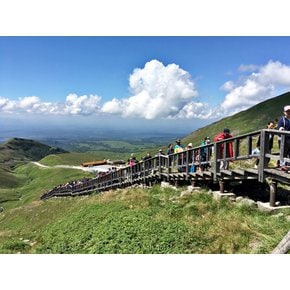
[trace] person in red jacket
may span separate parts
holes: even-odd
[[[226,128],[216,136],[214,137],[214,141],[216,142],[230,138],[234,137],[230,134],[230,130],[227,128]],[[230,158],[233,157],[233,149],[232,142],[228,142],[227,144],[226,142],[226,158]],[[220,169],[226,169],[226,171],[229,167],[229,162],[226,160],[222,160],[220,164]],[[219,148],[220,155],[219,157],[220,159],[223,158],[224,146],[224,144],[222,143]]]

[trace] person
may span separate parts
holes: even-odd
[[[186,150],[188,150],[192,149],[193,146],[192,143],[188,143],[187,148],[186,146]]]
[[[184,146],[185,145],[181,144],[181,140],[179,139],[176,140],[176,145],[174,147],[174,153],[179,153],[184,151]],[[183,162],[184,154],[182,153],[180,154],[178,154],[177,161],[178,171],[181,172],[183,171]]]
[[[167,153],[167,155],[173,154],[174,152],[173,145],[171,142],[168,146]]]
[[[157,154],[155,155],[158,156],[160,155],[165,156],[164,152],[163,154],[163,149],[160,148]]]
[[[130,167],[134,167],[132,166],[136,165],[136,163],[134,157],[130,157],[128,160],[127,166],[128,164]]]
[[[174,153],[178,153],[184,151],[184,146],[185,145],[181,144],[181,140],[179,139],[176,140],[176,145],[174,147]]]
[[[234,137],[230,134],[230,130],[227,128],[224,129],[224,130],[214,137],[214,141],[217,142],[219,141],[228,139]],[[233,149],[232,142],[227,142],[226,145],[226,158],[232,158],[233,156]],[[221,160],[220,165],[220,169],[226,169],[226,171],[229,167],[229,162],[226,160]],[[224,158],[224,143],[221,143],[219,149],[220,156],[219,157],[220,159]]]
[[[188,162],[189,164],[192,163],[193,159],[193,150],[191,150],[193,147],[192,143],[188,143],[188,144],[185,150],[189,151],[188,154]],[[186,159],[186,154],[185,157]]]
[[[174,157],[172,155],[174,152],[173,144],[171,142],[168,146],[167,150],[167,154],[169,157],[169,166],[173,165],[172,164],[173,159]]]
[[[290,131],[290,105],[286,105],[284,108],[284,116],[281,117],[278,122],[277,129],[281,131]],[[284,148],[283,157],[290,158],[290,135],[286,135],[285,137],[285,141]],[[280,167],[283,167],[288,165],[288,163],[283,160],[281,160],[280,163]],[[278,137],[278,142],[279,148],[280,150],[281,144],[281,136]]]
[[[201,146],[203,146],[200,151],[200,154],[201,162],[205,162],[210,160],[211,154],[211,147],[206,146],[209,145],[211,142],[210,137],[206,136],[201,144]],[[202,164],[201,166],[201,170],[209,170],[207,169],[211,166],[208,164]]]
[[[269,134],[269,152],[267,152],[271,154],[271,151],[273,147],[274,136],[273,134]],[[275,127],[275,125],[273,121],[269,121],[267,124],[266,129],[274,129]],[[260,151],[260,134],[259,136],[256,144],[256,148]],[[260,160],[258,157],[255,163],[255,168],[257,168],[259,164],[259,160]],[[270,158],[267,158],[266,165],[267,166],[270,160]]]
[[[164,158],[160,158],[163,157],[165,157],[166,156],[163,151],[164,150],[160,148],[158,152],[155,156],[156,157],[160,157],[158,158],[157,158],[156,162],[156,166],[159,166],[159,162],[160,160],[160,165],[163,166],[167,165],[165,164],[166,162]]]
[[[144,165],[145,170],[150,169],[152,166],[152,160],[150,160],[152,157],[150,153],[151,152],[147,152],[146,156],[143,157]]]

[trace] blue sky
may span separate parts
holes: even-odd
[[[63,119],[64,124],[80,123],[84,124],[108,118],[121,125],[131,123],[142,124],[146,127],[159,126],[168,130],[172,127],[190,130],[245,109],[267,99],[289,90],[290,84],[290,65],[287,53],[290,46],[290,37],[249,37],[209,36],[205,37],[191,36],[153,36],[137,37],[133,36],[111,37],[94,36],[68,37],[6,37],[0,38],[0,107],[1,115],[9,119],[36,120],[46,120],[46,118]]]

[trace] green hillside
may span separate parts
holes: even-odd
[[[111,191],[84,197],[50,199],[44,202],[38,199],[44,192],[60,184],[86,177],[92,177],[91,174],[78,170],[58,168],[41,168],[28,161],[39,161],[47,165],[55,165],[59,164],[78,165],[83,162],[107,158],[115,159],[107,152],[98,152],[70,153],[30,140],[14,138],[0,146],[0,206],[4,206],[4,211],[0,213],[0,253],[156,253],[270,253],[290,228],[289,218],[290,212],[287,208],[279,216],[269,213],[264,213],[251,206],[235,204],[229,200],[216,200],[203,189],[198,193],[182,195],[183,187],[176,190],[170,188],[162,189],[158,186],[148,189],[135,188]],[[199,146],[205,136],[213,137],[226,126],[236,135],[264,128],[266,123],[281,116],[284,104],[289,104],[290,92],[257,105],[247,110],[209,125],[194,132],[182,140],[185,145],[189,142]],[[120,143],[118,147],[123,148],[126,144]]]
[[[4,143],[0,145],[0,167],[5,167],[7,168],[12,167],[19,162],[28,161],[37,161],[48,155],[53,154],[65,153],[66,151],[60,148],[54,148],[36,141],[20,138],[13,138]]]
[[[283,110],[284,106],[290,103],[290,92],[286,93],[268,100],[258,104],[244,111],[238,113],[232,116],[225,118],[195,131],[190,134],[182,139],[183,144],[187,145],[189,142],[193,142],[193,146],[199,146],[205,137],[209,136],[212,141],[214,136],[225,128],[229,128],[234,136],[235,136],[258,130],[265,128],[267,123],[272,120],[279,119],[283,114]]]
[[[66,152],[65,150],[58,148],[51,147],[33,140],[24,139],[20,138],[13,138],[4,143],[0,145],[0,203],[5,203],[10,203],[16,201],[16,205],[20,197],[26,194],[22,192],[22,188],[27,183],[31,182],[31,179],[27,173],[21,173],[17,172],[16,167],[26,163],[30,161],[38,161],[44,157],[50,154],[58,154]],[[43,176],[43,177],[45,181],[45,176]]]

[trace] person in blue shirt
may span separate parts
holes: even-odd
[[[281,131],[290,131],[290,105],[288,105],[284,107],[284,116],[279,119],[277,129]],[[285,136],[285,144],[284,148],[283,157],[290,158],[290,134]],[[288,164],[282,160],[281,162],[280,160],[280,166],[287,166]],[[280,149],[281,141],[281,136],[278,140],[279,147]]]

